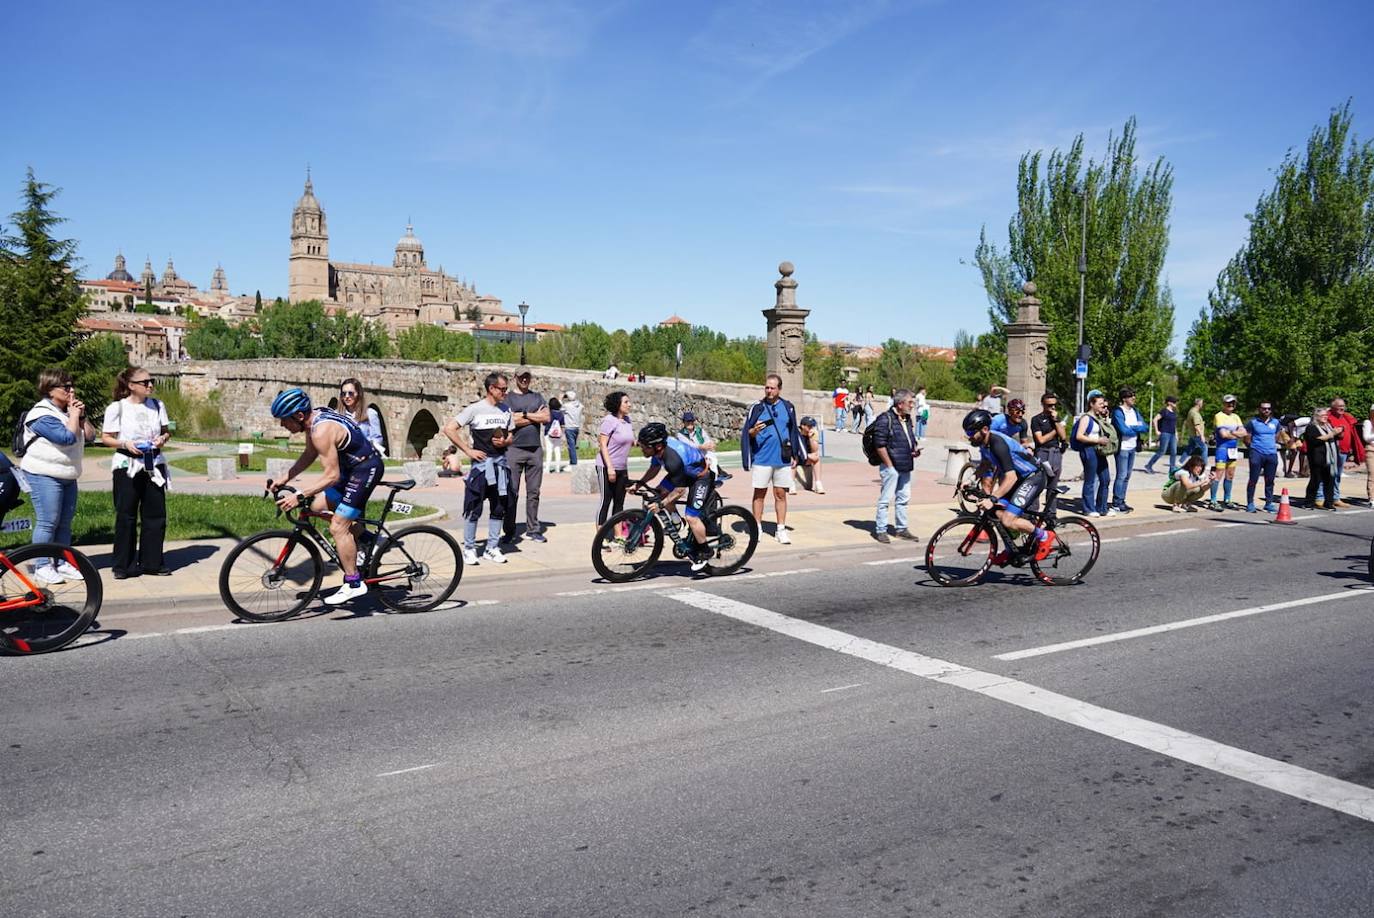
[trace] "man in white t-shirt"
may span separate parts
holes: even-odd
[[[466,492],[463,509],[464,525],[464,565],[476,565],[478,561],[475,544],[476,533],[484,502],[489,504],[488,537],[481,560],[498,564],[507,562],[499,548],[505,514],[510,511],[507,498],[511,484],[505,453],[512,440],[515,423],[514,416],[504,403],[509,384],[505,374],[491,373],[484,380],[485,397],[462,409],[455,418],[446,423],[441,432],[470,459],[469,471],[465,480]],[[470,430],[467,439],[460,436],[463,426]]]

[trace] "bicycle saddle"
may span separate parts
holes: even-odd
[[[394,489],[398,491],[403,491],[411,489],[417,485],[414,479],[406,479],[395,481],[383,481],[379,482],[379,486]]]

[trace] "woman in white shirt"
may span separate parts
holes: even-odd
[[[340,411],[354,419],[380,455],[386,457],[382,424],[378,411],[367,404],[365,392],[359,380],[355,378],[347,378],[340,384]]]
[[[101,436],[102,443],[116,451],[111,463],[115,524],[111,571],[116,580],[146,574],[164,576],[171,573],[164,561],[164,545],[166,526],[166,490],[169,473],[167,464],[161,450],[169,438],[169,419],[164,405],[150,394],[157,383],[143,367],[132,367],[119,372],[114,385],[113,399],[106,409]]]

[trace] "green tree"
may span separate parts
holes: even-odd
[[[464,317],[467,321],[480,324],[482,316],[480,308],[475,304],[471,304],[464,310]]]
[[[75,343],[77,323],[86,305],[76,281],[76,242],[54,237],[54,231],[65,220],[51,211],[51,205],[60,190],[38,181],[30,167],[22,189],[23,208],[11,216],[12,233],[0,226],[0,327],[6,331],[0,338],[0,418],[9,424],[34,402],[34,383],[41,368],[61,365],[68,358]]]
[[[96,334],[78,342],[64,364],[71,374],[79,396],[85,404],[87,417],[98,429],[105,409],[111,399],[115,375],[129,366],[127,354],[123,341],[118,336],[109,334]]]
[[[1004,385],[1007,372],[1005,337],[993,332],[986,332],[975,338],[968,332],[961,330],[956,333],[955,341],[956,359],[953,369],[953,378],[965,391],[973,393],[986,392],[994,385]]]
[[[263,308],[263,302],[260,291],[255,291],[254,314],[260,314]]]
[[[184,345],[188,354],[197,359],[208,360],[251,359],[263,356],[262,340],[255,336],[253,326],[247,322],[233,327],[219,316],[194,320],[184,340]]]
[[[1213,398],[1230,389],[1248,405],[1261,398],[1273,399],[1281,409],[1301,412],[1337,393],[1367,406],[1374,394],[1369,368],[1374,362],[1374,142],[1359,143],[1351,131],[1352,119],[1349,101],[1313,130],[1303,154],[1290,151],[1277,171],[1272,187],[1258,199],[1245,243],[1220,274],[1207,306],[1191,329],[1185,354],[1184,385],[1203,397]]]
[[[1085,341],[1093,348],[1089,384],[1109,390],[1124,384],[1139,384],[1162,377],[1173,329],[1173,305],[1170,291],[1160,278],[1167,250],[1173,169],[1161,158],[1141,169],[1136,151],[1136,122],[1132,117],[1119,137],[1110,137],[1103,162],[1084,161],[1084,136],[1079,135],[1067,151],[1053,150],[1042,167],[1042,151],[1022,156],[1018,171],[1018,208],[1009,225],[1007,250],[1002,251],[982,233],[974,256],[989,302],[993,338],[980,337],[960,353],[960,361],[977,360],[977,371],[955,368],[964,386],[977,377],[981,386],[1006,381],[980,378],[990,368],[981,352],[984,347],[1000,347],[1005,358],[1005,325],[1014,320],[1023,282],[1035,281],[1044,319],[1049,325],[1047,380],[1050,387],[1072,392],[1077,343],[1078,269],[1083,199],[1087,197],[1087,264],[1084,318]]]
[[[396,353],[401,359],[429,362],[467,362],[474,359],[473,335],[449,331],[434,325],[417,325],[398,333],[396,340]]]

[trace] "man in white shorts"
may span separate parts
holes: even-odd
[[[786,523],[788,489],[792,486],[793,469],[806,453],[798,428],[797,412],[791,403],[781,398],[781,378],[775,374],[768,374],[765,383],[764,398],[750,407],[741,432],[741,459],[743,468],[751,472],[753,487],[752,512],[761,525],[766,495],[771,486],[777,520],[776,539],[783,544],[790,544]]]

